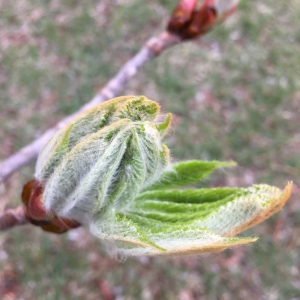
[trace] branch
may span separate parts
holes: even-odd
[[[0,231],[3,231],[11,228],[15,226],[24,225],[29,223],[25,215],[25,207],[22,205],[14,209],[9,209],[5,210],[1,215],[0,213]]]
[[[30,144],[26,146],[5,160],[0,165],[0,183],[4,181],[12,175],[16,171],[29,164],[36,159],[39,152],[43,145],[52,137],[55,132],[67,124],[70,120],[83,111],[94,106],[119,95],[129,81],[145,63],[159,55],[165,50],[181,41],[179,36],[167,32],[163,32],[159,36],[149,39],[144,45],[139,52],[124,65],[116,75],[116,76],[109,81],[106,86],[97,93],[93,99],[78,110],[78,111],[62,120],[53,127],[49,129],[40,137]]]
[[[65,118],[53,127],[45,132],[42,136],[20,150],[7,159],[0,163],[0,183],[4,181],[15,172],[30,163],[36,159],[41,148],[53,135],[58,130],[64,126],[75,116],[87,109],[95,105],[117,96],[124,88],[128,82],[147,61],[151,60],[162,53],[163,51],[176,44],[185,40],[193,39],[202,35],[209,31],[216,25],[227,18],[235,9],[239,0],[205,0],[199,10],[197,8],[197,0],[181,0],[173,12],[168,23],[167,30],[159,35],[148,40],[137,54],[124,65],[113,79],[111,79],[103,89],[97,93],[91,101],[82,107],[75,113]]]

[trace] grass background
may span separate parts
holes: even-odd
[[[227,250],[217,255],[177,258],[131,258],[122,263],[108,257],[99,241],[81,228],[62,236],[44,234],[37,228],[26,226],[0,235],[0,298],[5,300],[18,299],[168,299],[190,300],[195,299],[267,299],[300,299],[300,211],[298,182],[300,177],[300,54],[300,0],[250,1],[244,0],[231,18],[202,39],[176,46],[145,66],[127,87],[123,94],[144,94],[160,103],[164,112],[173,112],[174,120],[168,142],[175,159],[204,159],[235,160],[240,164],[237,168],[219,172],[206,182],[206,186],[244,186],[262,182],[283,187],[289,179],[296,183],[293,197],[282,211],[264,223],[246,232],[247,236],[257,235],[261,239],[253,245]],[[93,96],[141,46],[146,39],[162,31],[176,1],[166,0],[147,1],[129,0],[106,0],[64,1],[24,0],[10,1],[0,0],[0,160],[4,159],[34,139],[64,116],[75,111]],[[0,208],[18,205],[23,184],[32,178],[34,164],[15,175],[0,188]]]

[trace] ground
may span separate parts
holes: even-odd
[[[300,245],[300,192],[298,183],[300,176],[300,74],[299,70],[300,60],[300,0],[250,1],[243,0],[235,14],[224,24],[201,39],[176,46],[145,66],[127,87],[123,94],[143,94],[160,103],[164,112],[170,112],[175,116],[172,128],[167,140],[174,160],[195,158],[204,159],[235,160],[240,167],[219,172],[203,184],[207,186],[246,186],[256,183],[266,183],[282,187],[291,179],[295,184],[295,190],[292,198],[283,210],[264,223],[244,233],[247,236],[259,236],[259,241],[254,244],[225,251],[219,254],[179,258],[131,258],[122,263],[109,257],[99,241],[82,228],[61,236],[46,234],[33,227],[16,228],[0,236],[0,299],[116,299],[120,300],[139,299],[221,300],[257,299],[261,300],[300,299],[300,258],[298,254]],[[127,0],[77,1],[0,0],[0,160],[4,159],[37,137],[49,127],[87,102],[141,46],[147,39],[163,30],[170,12],[176,1],[166,0],[149,1]],[[1,197],[0,208],[18,205],[23,184],[32,178],[34,170],[34,163],[16,174],[0,188]]]

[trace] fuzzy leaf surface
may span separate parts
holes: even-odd
[[[269,185],[256,185],[246,189],[236,188],[197,189],[177,190],[162,190],[148,191],[141,194],[127,207],[118,213],[119,219],[111,225],[109,219],[107,224],[108,228],[117,228],[114,232],[114,241],[111,245],[112,252],[125,257],[135,255],[176,255],[197,254],[221,251],[229,247],[253,242],[258,238],[232,238],[232,236],[251,227],[264,220],[281,208],[288,199],[292,190],[292,185],[290,182],[283,191]],[[103,229],[99,229],[103,223],[97,219],[92,225],[92,232],[97,236],[105,239],[101,233]],[[123,224],[124,220],[134,228],[130,230],[128,226]]]
[[[163,189],[176,188],[197,183],[197,182],[202,180],[209,176],[212,172],[219,168],[227,167],[237,165],[233,162],[207,161],[190,160],[192,161],[181,162],[176,164],[173,164],[171,169],[164,171],[161,175],[158,181],[154,182],[152,185],[148,186],[145,190],[154,190]]]

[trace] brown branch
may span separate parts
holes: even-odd
[[[25,215],[25,207],[22,205],[14,209],[9,209],[5,210],[1,215],[0,213],[0,231],[3,231],[11,228],[15,226],[24,225],[29,223]]]
[[[0,164],[0,183],[4,181],[8,178],[15,172],[35,160],[41,148],[54,134],[58,130],[64,126],[75,116],[85,110],[95,105],[117,96],[124,88],[129,81],[145,63],[159,55],[165,50],[181,41],[181,40],[177,35],[166,32],[164,32],[156,37],[149,39],[144,45],[139,52],[124,65],[116,75],[116,76],[109,81],[106,86],[97,93],[93,99],[78,110],[78,111],[62,120],[53,127],[48,130],[41,136],[30,144],[26,146],[2,162]]]

